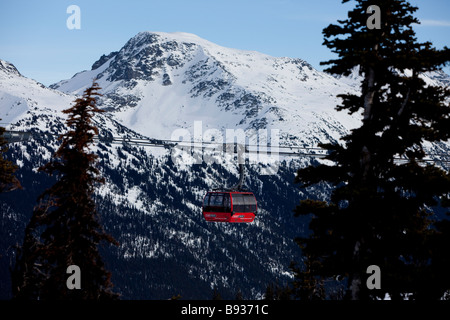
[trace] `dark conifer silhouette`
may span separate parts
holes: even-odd
[[[242,292],[240,289],[238,289],[235,295],[235,300],[244,300]]]
[[[4,136],[5,128],[0,126],[0,192],[4,192],[11,191],[18,188],[21,188],[21,185],[18,179],[14,176],[14,172],[17,170],[17,166],[10,161],[4,158],[3,154],[4,154],[8,151],[7,142]]]
[[[215,286],[213,290],[212,296],[212,300],[222,300],[221,294],[220,293],[217,287]]]
[[[277,283],[279,282],[272,282],[267,285],[263,300],[291,300],[292,290],[287,284],[283,286],[279,284]]]
[[[419,22],[412,14],[418,9],[403,0],[383,0],[373,1],[359,0],[347,19],[324,29],[325,45],[337,54],[339,58],[322,63],[329,66],[325,71],[339,75],[348,75],[356,66],[363,77],[360,95],[341,94],[342,104],[336,108],[353,113],[362,112],[363,124],[344,138],[345,145],[328,144],[323,146],[331,152],[328,158],[336,165],[320,165],[299,170],[295,181],[305,186],[326,182],[335,187],[329,201],[304,200],[296,209],[296,216],[314,214],[310,223],[312,234],[299,240],[303,253],[316,260],[312,276],[345,279],[348,286],[347,298],[358,299],[383,298],[387,292],[393,300],[410,293],[412,299],[440,299],[450,287],[448,254],[442,255],[449,244],[448,221],[433,223],[439,218],[431,208],[437,206],[448,207],[450,194],[450,175],[438,167],[424,162],[424,143],[447,141],[450,135],[450,108],[448,102],[450,91],[444,88],[427,85],[421,77],[424,72],[437,70],[450,60],[450,49],[435,50],[430,43],[418,43],[412,25]],[[382,286],[380,290],[369,290],[366,285],[368,265],[377,265],[381,268]],[[381,11],[381,29],[367,29],[367,7],[377,5]],[[405,160],[402,164],[395,160],[399,157]]]
[[[90,88],[86,89],[83,96],[75,101],[75,106],[63,111],[68,116],[67,123],[68,132],[60,136],[61,144],[50,162],[38,170],[58,177],[57,182],[40,196],[30,221],[26,228],[24,241],[18,252],[16,264],[12,273],[13,294],[16,299],[113,299],[118,297],[112,290],[111,274],[105,269],[98,247],[100,243],[115,243],[114,239],[105,232],[100,224],[93,197],[95,185],[103,181],[99,176],[99,170],[95,167],[97,155],[89,152],[89,147],[98,131],[92,121],[93,114],[103,112],[96,107],[96,96],[100,96],[98,83],[94,82]],[[79,266],[81,274],[81,289],[69,289],[65,281],[72,275],[66,271],[70,265]]]
[[[290,267],[294,274],[294,280],[292,284],[292,294],[296,299],[303,300],[324,300],[326,297],[324,285],[323,280],[317,275],[315,271],[320,268],[320,265],[318,259],[313,259],[307,256],[303,257],[303,265],[299,266],[292,262]]]

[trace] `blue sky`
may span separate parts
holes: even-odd
[[[354,3],[341,4],[340,0],[169,0],[158,1],[130,0],[125,1],[79,0],[19,0],[9,1],[3,0],[0,5],[0,59],[6,60],[14,64],[22,74],[48,85],[63,79],[69,78],[77,72],[88,69],[103,54],[118,50],[132,37],[141,31],[186,32],[192,33],[223,46],[240,49],[257,51],[276,56],[284,56],[304,59],[321,71],[320,62],[334,57],[328,48],[323,46],[323,28],[339,19],[346,18],[347,11],[353,7]],[[416,14],[423,24],[415,28],[419,41],[431,41],[438,48],[450,45],[450,0],[412,0],[411,2],[420,8]],[[69,5],[78,5],[81,11],[81,30],[71,30],[67,28],[66,21],[70,15],[66,11]]]

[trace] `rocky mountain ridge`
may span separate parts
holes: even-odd
[[[25,189],[0,195],[1,228],[0,265],[0,296],[6,299],[10,293],[8,269],[14,257],[14,245],[22,241],[23,229],[28,221],[37,197],[56,179],[37,172],[37,168],[48,161],[58,145],[56,136],[66,130],[62,110],[70,107],[78,96],[97,78],[103,93],[97,104],[107,112],[94,117],[102,137],[124,137],[128,139],[179,139],[182,131],[190,140],[223,142],[228,130],[243,130],[247,144],[269,146],[271,130],[279,130],[279,144],[290,147],[313,147],[322,142],[334,142],[360,123],[358,117],[335,111],[339,93],[358,91],[359,76],[336,78],[319,71],[301,59],[271,57],[261,53],[225,48],[190,34],[141,32],[126,43],[119,51],[104,55],[94,62],[91,70],[79,72],[70,79],[61,81],[48,88],[24,76],[10,63],[0,60],[0,119],[9,130],[30,131],[32,135],[29,141],[11,144],[8,157],[20,166],[17,175]],[[178,294],[187,299],[209,299],[216,287],[224,298],[233,298],[238,290],[247,299],[260,298],[270,282],[284,283],[291,280],[290,261],[301,261],[301,254],[293,239],[307,231],[307,221],[293,217],[292,210],[300,199],[307,197],[326,198],[328,189],[325,185],[301,191],[293,182],[296,169],[319,160],[311,157],[277,157],[276,171],[268,174],[262,170],[267,164],[259,158],[255,162],[247,157],[245,186],[254,192],[258,202],[259,212],[252,224],[225,224],[204,222],[201,213],[201,204],[206,191],[221,185],[232,185],[238,180],[238,171],[235,155],[217,156],[215,162],[175,162],[171,149],[139,146],[125,142],[115,144],[110,138],[96,142],[91,151],[99,155],[99,169],[107,182],[97,187],[96,200],[105,227],[118,241],[120,246],[103,248],[103,253],[117,289],[124,299],[166,299]],[[438,72],[429,79],[445,84],[449,77]],[[448,151],[448,145],[430,146],[433,150]]]

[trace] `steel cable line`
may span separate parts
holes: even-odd
[[[235,146],[240,145],[244,146],[244,153],[250,153],[266,155],[275,155],[291,157],[300,156],[318,158],[324,158],[329,155],[326,149],[318,147],[284,146],[286,145],[276,146],[263,146],[261,151],[261,145],[249,144],[240,144],[235,142],[226,143],[210,141],[181,141],[166,139],[138,138],[94,135],[94,140],[99,142],[116,144],[141,146],[144,147],[160,147],[168,149],[179,147],[183,149],[220,151],[225,152],[230,152],[232,147],[234,149],[232,153],[238,153]],[[28,141],[31,136],[35,139],[49,135],[59,137],[59,134],[47,133],[29,132],[6,130],[3,135],[10,143]],[[419,159],[415,162],[429,162],[450,163],[450,159]],[[445,157],[449,158],[450,154],[438,153],[425,154],[426,157]],[[408,162],[409,159],[398,157],[393,158],[398,162]]]

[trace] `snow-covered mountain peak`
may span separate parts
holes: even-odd
[[[137,35],[130,39],[129,43],[148,43],[146,44],[157,42],[163,43],[168,42],[172,42],[192,44],[200,45],[206,47],[219,47],[215,44],[194,34],[185,32],[160,32],[148,31],[144,31],[137,34]]]
[[[195,77],[205,76],[204,70],[210,65],[210,70],[213,66],[223,71],[221,75],[237,79],[245,78],[245,84],[269,80],[276,80],[282,70],[295,75],[301,80],[306,80],[309,76],[322,77],[327,76],[316,70],[305,61],[297,58],[277,58],[254,51],[248,51],[223,47],[201,38],[193,34],[180,32],[170,33],[145,31],[139,33],[128,41],[119,51],[104,55],[92,65],[92,71],[86,71],[76,74],[74,78],[88,77],[100,79],[106,75],[108,81],[152,80],[162,79],[162,84],[166,85],[170,83],[169,73],[160,71],[170,71],[181,68],[187,63],[198,68],[195,70],[183,70]],[[53,85],[63,91],[77,92],[77,81],[63,81]]]
[[[97,78],[103,94],[98,105],[108,112],[97,114],[94,120],[102,138],[93,145],[105,183],[97,188],[96,201],[106,228],[120,244],[117,248],[104,251],[112,268],[114,282],[125,298],[144,299],[165,299],[178,292],[186,299],[208,298],[215,286],[227,291],[225,298],[233,298],[234,290],[241,289],[245,296],[252,299],[260,297],[269,282],[289,281],[289,262],[300,259],[300,251],[292,239],[307,231],[307,223],[293,217],[292,210],[299,200],[307,198],[325,198],[329,191],[325,186],[303,191],[291,185],[297,169],[311,163],[311,157],[301,157],[279,162],[277,174],[263,174],[266,164],[260,158],[246,165],[245,186],[254,193],[258,202],[258,215],[253,224],[241,225],[212,224],[205,222],[201,214],[202,201],[206,191],[223,186],[234,185],[239,175],[236,161],[226,155],[219,164],[203,162],[199,165],[176,162],[166,149],[131,145],[126,139],[113,141],[112,137],[178,139],[173,133],[178,129],[195,135],[196,129],[205,139],[212,128],[226,135],[227,129],[243,129],[248,137],[256,130],[279,129],[281,145],[311,146],[337,140],[359,124],[358,116],[336,111],[335,107],[342,102],[336,96],[349,91],[358,94],[358,83],[361,79],[356,69],[349,78],[335,78],[318,71],[301,59],[272,57],[261,53],[225,48],[191,34],[141,32],[126,43],[120,50],[101,56],[92,66],[92,70],[79,72],[70,79],[54,84],[53,90],[21,75],[12,64],[0,60],[0,117],[10,130],[32,131],[31,141],[11,144],[8,156],[21,167],[17,174],[24,188],[4,195],[0,200],[1,234],[6,236],[0,242],[0,262],[14,261],[12,246],[22,240],[20,231],[25,226],[38,196],[54,181],[36,169],[47,162],[60,144],[53,135],[58,135],[67,130],[63,112]],[[431,147],[432,153],[446,153],[449,149],[446,145]],[[10,298],[10,289],[5,296],[6,286],[0,286],[0,296]],[[449,78],[445,74],[437,73],[433,77],[442,81]],[[0,273],[7,274],[9,265],[4,263]]]
[[[23,120],[27,118],[31,122],[34,114],[50,114],[62,116],[61,110],[68,108],[75,98],[73,95],[63,93],[46,87],[42,84],[32,79],[27,78],[22,75],[13,64],[0,59],[0,116],[2,123],[7,124],[15,123],[19,119]],[[35,126],[44,129],[48,124],[44,123],[38,124],[34,123]]]
[[[205,129],[214,128],[223,131],[227,129],[242,129],[247,132],[263,129],[282,128],[284,140],[308,145],[315,144],[321,139],[337,139],[345,130],[355,127],[359,120],[343,114],[336,114],[334,108],[339,102],[337,94],[354,90],[351,86],[315,69],[309,63],[297,58],[279,58],[256,52],[222,47],[192,34],[184,33],[140,32],[126,43],[119,51],[104,55],[93,64],[92,70],[78,73],[72,79],[61,81],[51,87],[72,94],[80,94],[91,84],[93,79],[97,79],[102,90],[101,106],[112,114],[120,123],[148,137],[169,139],[176,129],[183,128],[192,131],[195,121],[202,121]],[[324,118],[328,125],[324,126]]]
[[[13,64],[7,61],[0,59],[0,73],[2,73],[4,75],[12,75],[21,76],[20,72],[17,69]]]

